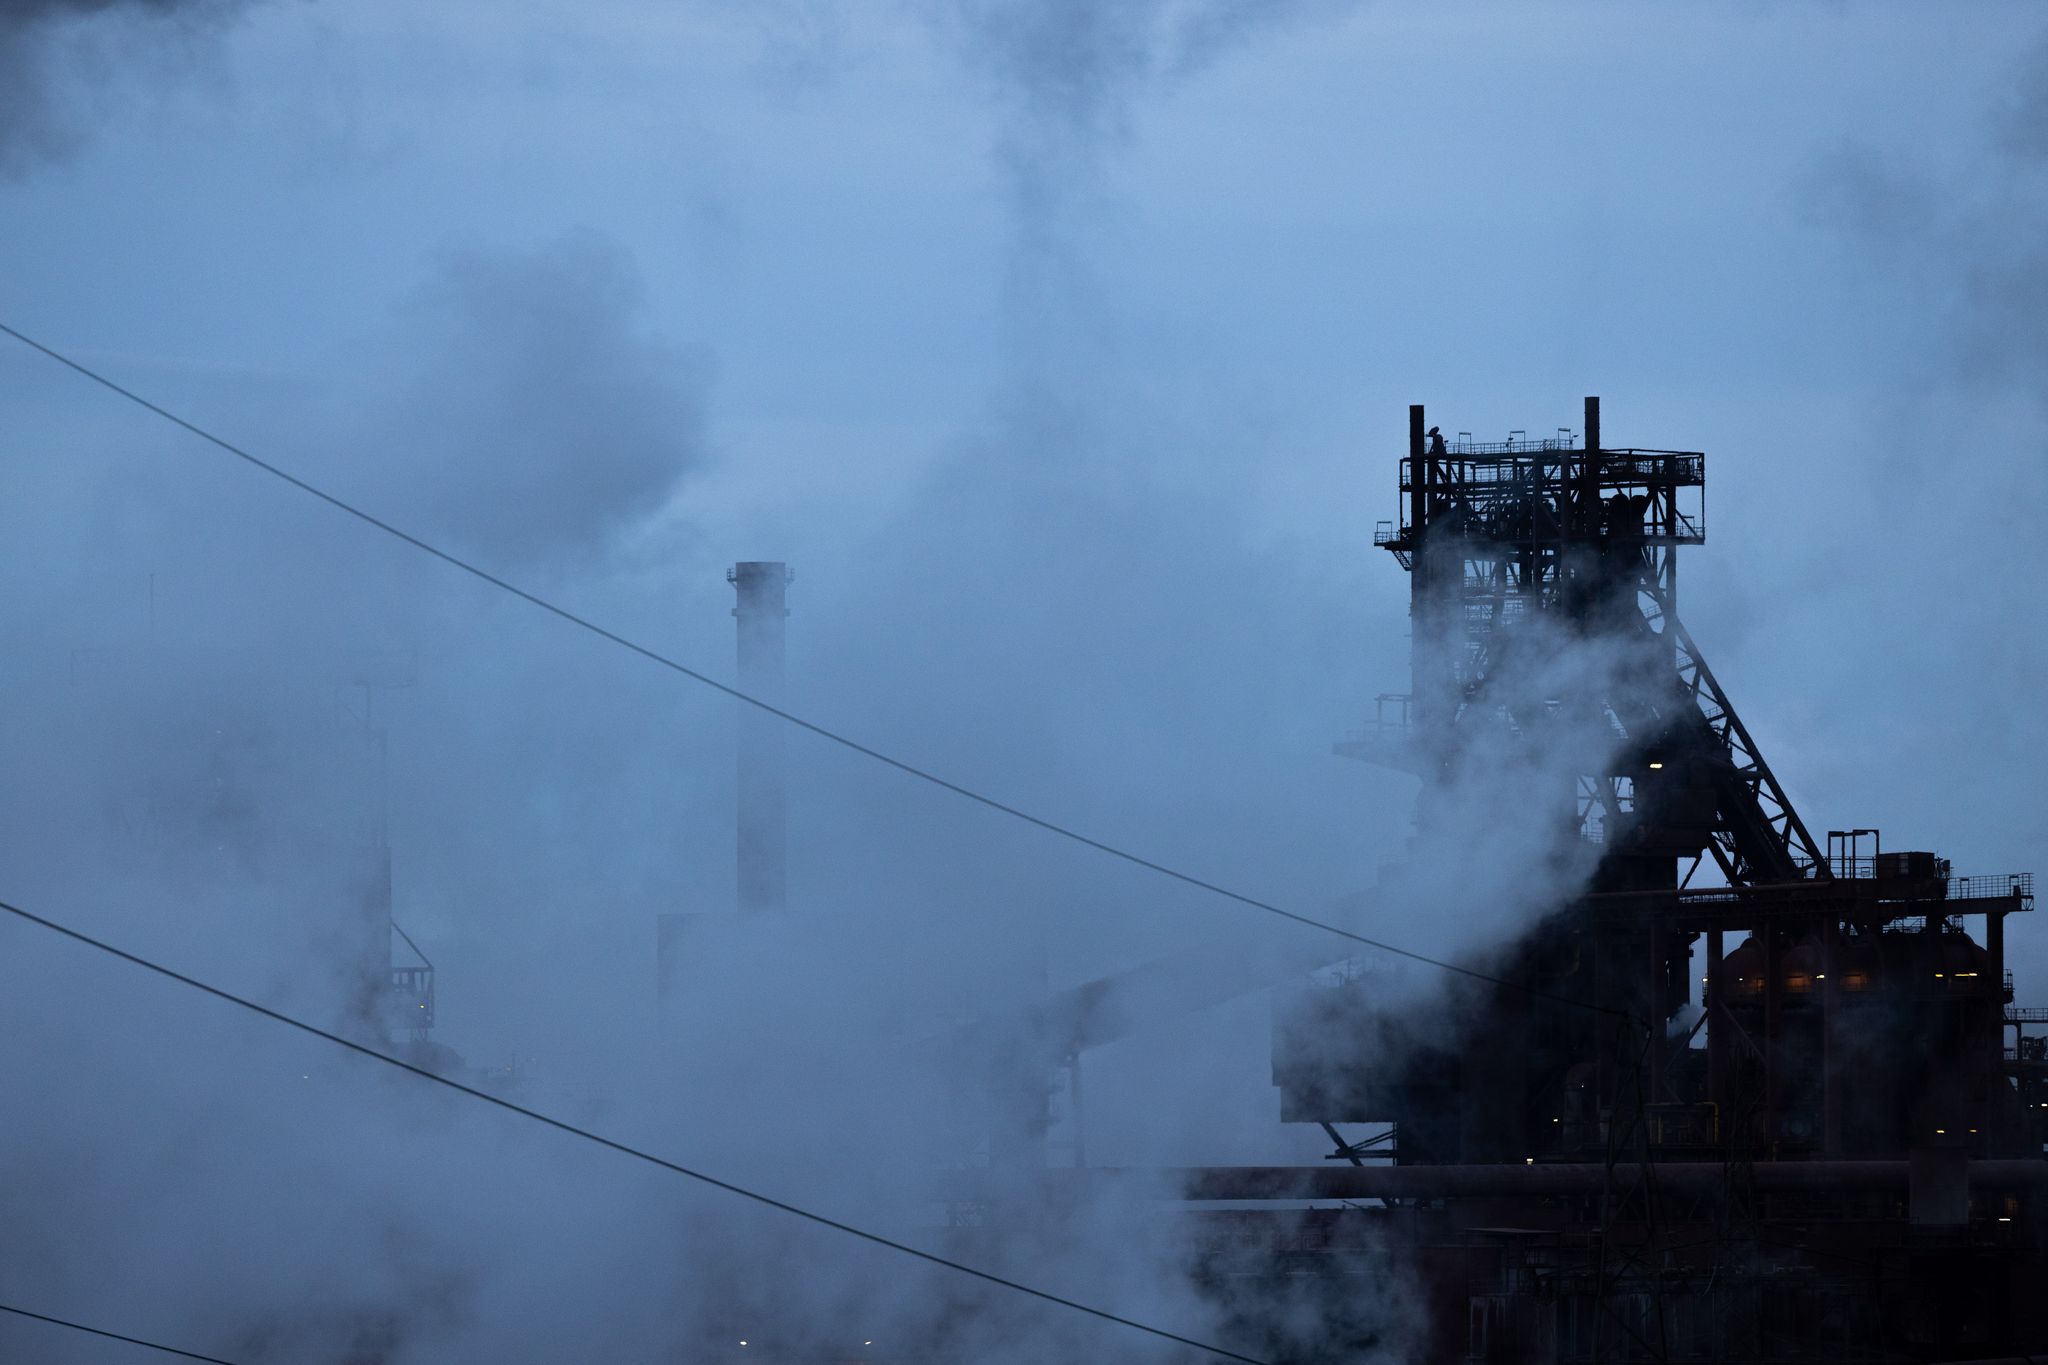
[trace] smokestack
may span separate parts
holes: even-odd
[[[753,706],[740,702],[738,719],[737,812],[738,901],[741,912],[782,911],[786,904],[786,806],[783,772],[783,722]],[[737,592],[738,685],[747,695],[779,707],[783,701],[786,587],[793,577],[782,561],[737,562],[727,575]]]

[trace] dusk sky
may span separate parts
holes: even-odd
[[[1402,855],[1415,782],[1331,754],[1380,692],[1407,690],[1406,577],[1370,537],[1391,516],[1409,402],[1481,440],[1577,428],[1583,395],[1603,397],[1606,444],[1706,451],[1708,544],[1682,557],[1683,617],[1813,830],[1866,825],[1974,874],[2032,870],[2042,854],[2048,643],[2021,608],[2048,579],[2048,14],[2035,4],[1434,4],[1322,0],[972,0],[398,4],[385,0],[17,0],[0,7],[0,321],[410,531],[720,678],[732,672],[732,561],[790,562],[789,705],[804,716],[1111,843],[1317,915]],[[441,967],[442,1039],[476,1066],[529,1066],[547,1097],[703,1157],[770,1166],[804,1111],[734,1111],[693,1136],[643,1105],[656,913],[732,906],[732,703],[426,560],[0,337],[0,560],[8,637],[1,895],[238,991],[320,1013],[327,859],[388,798],[396,916]],[[914,1034],[990,997],[1063,986],[1218,936],[1304,932],[1112,862],[800,735],[791,736],[791,899],[902,995],[802,991]],[[180,1113],[165,1073],[211,1051],[203,1110],[234,1126],[276,1086],[236,1084],[256,1029],[21,925],[0,927],[6,1083],[43,1125],[0,1150],[20,1168],[82,1145],[108,1191],[162,1129],[65,1065],[90,1056]],[[1324,1139],[1276,1123],[1262,997],[1247,997],[1104,1051],[1091,1125],[1107,1163],[1315,1159]],[[233,1294],[184,1281],[171,1215],[207,1220],[215,1248],[291,1240],[193,1193],[132,1248],[124,1320],[223,1348]],[[93,1313],[90,1236],[124,1217],[111,1192],[94,1212],[18,1195],[0,1219],[81,1240],[8,1272],[49,1301]],[[467,1316],[426,1317],[417,1360],[505,1359],[490,1314],[560,1268],[499,1259],[475,1271]],[[578,1342],[583,1308],[610,1304],[620,1353],[680,1329],[613,1303],[639,1291],[591,1246],[534,1339]],[[1355,928],[1433,954],[1476,947],[1452,901],[1382,905]],[[547,1149],[566,1175],[533,1226],[614,1200],[602,1154]],[[334,1242],[272,1256],[250,1298],[286,1302],[352,1253]],[[355,1179],[393,1190],[423,1145],[493,1126],[441,1114]],[[2021,1003],[2048,1004],[2048,928],[2011,927]],[[838,1027],[819,1003],[816,1033],[735,1039],[767,1071]],[[196,1117],[184,1136],[206,1170],[259,1164]],[[18,1359],[116,1359],[1,1323]],[[235,1339],[249,1359],[339,1359],[288,1335]],[[444,1172],[453,1244],[494,1242]],[[364,677],[390,764],[362,765]],[[659,1283],[653,1231],[620,1257]],[[270,1179],[292,1200],[329,1175]],[[203,817],[181,795],[233,791]]]

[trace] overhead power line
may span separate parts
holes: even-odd
[[[0,321],[0,332],[38,353],[226,453],[353,518],[481,582],[509,594],[558,619],[655,664],[825,740],[923,782],[1117,860],[1252,909],[1389,954],[1548,1001],[1616,1017],[1627,1017],[1627,1012],[1576,999],[1402,947],[1291,910],[1146,857],[991,796],[875,748],[741,690],[507,580],[312,483],[181,416],[68,355]]]
[[[209,1362],[213,1365],[239,1365],[238,1362],[96,1327],[0,1303],[0,1311],[33,1320],[195,1361]]]
[[[705,1185],[863,1241],[1094,1318],[1247,1365],[1269,1365],[1259,1359],[1134,1319],[921,1249],[694,1169],[396,1058],[384,1052],[210,984],[8,902],[0,901],[0,909],[69,939],[293,1029],[537,1123]]]

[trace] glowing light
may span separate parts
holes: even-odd
[[[2001,1216],[1996,1220],[2002,1223],[2008,1223],[2012,1221],[2010,1217]]]
[[[1533,1165],[1533,1157],[1525,1157],[1525,1165]]]
[[[1653,761],[1648,764],[1649,770],[1661,770],[1664,766],[1661,761]]]
[[[1946,1130],[1942,1128],[1937,1128],[1935,1131],[1936,1135],[1945,1135]]]

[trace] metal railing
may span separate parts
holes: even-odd
[[[1947,897],[1953,900],[1995,898],[2017,896],[2030,908],[2034,892],[2033,873],[1953,876],[1947,879]]]
[[[1827,863],[1835,878],[1846,882],[1873,881],[1880,885],[1895,881],[1925,886],[1932,884],[1941,887],[1939,898],[1951,901],[2020,898],[2025,909],[2031,909],[2034,895],[2034,873],[1951,875],[1944,872],[1929,876],[1878,876],[1879,866],[1891,866],[1890,860],[1863,856],[1850,858],[1831,858]],[[1810,877],[1816,860],[1802,856],[1794,859],[1797,866]],[[1927,899],[1923,896],[1887,896],[1879,889],[1880,899]],[[1937,866],[1946,870],[1947,860],[1937,860]]]
[[[1578,451],[1582,448],[1576,438],[1558,436],[1533,438],[1511,434],[1507,439],[1499,442],[1477,441],[1464,437],[1447,441],[1446,453],[1455,455],[1566,452]]]
[[[1584,460],[1536,460],[1535,455],[1585,455],[1576,445],[1552,439],[1493,442],[1453,441],[1442,454],[1428,455],[1424,458],[1449,465],[1450,483],[1522,482],[1537,477],[1538,465],[1555,478],[1558,472],[1574,480],[1580,473],[1570,467]],[[1704,453],[1696,452],[1628,449],[1602,449],[1598,479],[1602,484],[1674,481],[1682,486],[1704,482]],[[1412,457],[1402,459],[1401,482],[1406,489],[1412,478]]]

